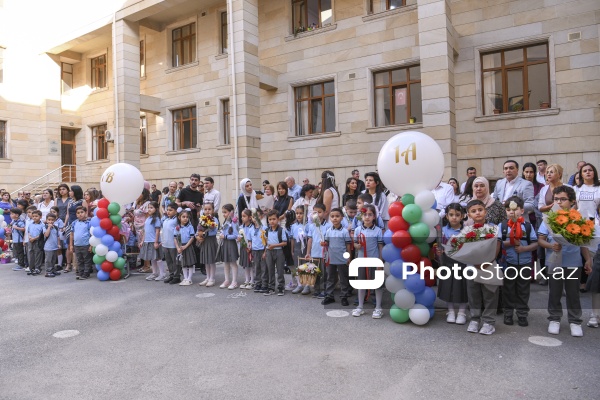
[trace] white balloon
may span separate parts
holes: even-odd
[[[91,236],[93,236],[93,233],[94,227],[90,227],[89,231]]]
[[[429,235],[427,239],[427,243],[431,243],[435,241],[437,238],[437,232],[435,228],[431,227],[430,226],[430,230]]]
[[[427,211],[423,212],[421,219],[421,221],[430,227],[434,227],[439,223],[440,219],[439,213],[436,210],[432,209],[428,209]]]
[[[107,251],[109,252],[105,255],[107,261],[112,262],[116,261],[118,258],[118,253],[114,251]]]
[[[441,149],[434,139],[423,133],[415,131],[406,131],[398,134],[388,140],[383,146],[378,156],[377,167],[382,183],[392,192],[399,195],[409,193],[414,195],[426,190],[431,190],[435,188],[443,177],[444,169],[444,155]]]
[[[417,325],[425,325],[429,321],[430,317],[430,313],[427,307],[420,304],[415,304],[409,311],[409,317],[412,322]]]
[[[100,244],[95,245],[95,253],[100,256],[106,256],[109,251],[108,247],[105,245],[100,243]],[[91,241],[90,242],[91,244]]]
[[[97,237],[93,236],[91,236],[89,242],[92,247],[95,247],[102,244],[101,239]],[[108,252],[108,249],[107,250]]]
[[[415,204],[421,207],[422,210],[426,210],[431,209],[435,202],[435,197],[433,193],[429,190],[425,190],[427,191],[422,191],[420,192],[415,196],[414,203]]]
[[[405,289],[401,289],[395,293],[394,300],[395,304],[400,308],[405,309],[409,309],[415,305],[415,295],[409,291]]]
[[[119,204],[126,204],[135,201],[140,195],[144,188],[144,179],[141,173],[137,168],[130,164],[124,163],[118,163],[112,165],[105,170],[101,178],[100,185],[103,195],[111,202],[115,202]]]
[[[390,275],[390,263],[386,262],[384,264],[384,272],[386,277]]]
[[[0,225],[1,228],[6,228],[7,224],[6,221],[2,221]]]
[[[386,278],[385,285],[386,289],[390,292],[392,293],[396,293],[401,290],[406,288],[402,280],[397,278],[392,275],[390,275]]]

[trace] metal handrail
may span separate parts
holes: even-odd
[[[62,169],[66,167],[73,168],[75,167],[75,165],[65,164],[51,171],[39,178],[27,184],[22,187],[15,190],[15,191],[11,192],[11,197],[16,193],[23,190],[28,187],[32,186],[41,181],[45,178],[49,177],[52,174],[58,172],[56,171],[61,171],[60,177],[62,178]]]

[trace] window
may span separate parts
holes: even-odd
[[[221,143],[224,145],[230,145],[230,104],[229,99],[224,99],[226,100],[222,100],[222,130],[221,135],[222,133]]]
[[[65,63],[61,63],[62,86],[61,87],[62,93],[65,93],[69,91],[73,88],[73,65],[71,64]]]
[[[481,54],[482,75],[483,111],[484,115],[498,114],[505,112],[516,112],[550,107],[550,90],[548,44],[544,43],[486,53]]]
[[[145,41],[141,39],[140,44],[140,77],[142,78],[146,76],[146,62],[145,45]]]
[[[103,160],[108,158],[107,145],[105,138],[105,133],[107,129],[107,124],[100,125],[91,127],[92,133],[92,160]]]
[[[195,23],[192,23],[173,30],[172,33],[172,66],[177,67],[195,61],[196,57],[196,40]]]
[[[302,136],[316,133],[333,132],[335,129],[336,122],[335,113],[335,102],[334,81],[329,81],[295,88],[296,124],[296,136]]]
[[[173,117],[173,150],[178,150],[196,148],[197,146],[196,108],[197,107],[189,107],[172,111]]]
[[[374,88],[375,110],[374,120],[376,127],[403,124],[420,121],[422,120],[422,109],[421,86],[420,66],[417,65],[376,72],[374,74],[375,90]]]
[[[227,12],[221,12],[220,19],[220,53],[223,54],[227,54],[228,52],[228,33],[227,16]]]
[[[107,72],[106,55],[102,55],[91,59],[91,85],[92,89],[103,88],[107,87]]]
[[[332,8],[331,6],[332,0],[292,0],[292,16],[294,33],[302,32],[325,26],[332,23]]]
[[[140,154],[148,154],[147,151],[147,129],[146,116],[144,115],[140,115]]]
[[[1,121],[0,119],[0,158],[5,159],[3,158],[7,158],[7,135],[6,128],[7,124],[6,121]]]
[[[369,14],[377,13],[395,9],[399,8],[403,6],[407,5],[407,2],[411,2],[411,0],[369,0]]]

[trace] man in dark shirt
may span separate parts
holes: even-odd
[[[190,183],[188,187],[181,189],[176,201],[176,203],[184,209],[189,208],[191,211],[191,222],[194,228],[197,229],[199,218],[199,213],[201,210],[203,202],[203,190],[199,189],[200,181],[200,175],[195,173],[190,176]],[[198,261],[197,266],[202,274],[206,275],[205,266]],[[197,246],[193,246],[197,260],[199,260],[199,249]]]
[[[357,182],[357,187],[356,192],[360,194],[361,193],[365,190],[366,187],[364,181],[361,180],[359,171],[356,169],[352,171],[352,176]],[[345,192],[345,187],[344,190]]]
[[[159,202],[161,193],[161,191],[157,189],[156,185],[152,183],[151,188],[151,197],[152,201]]]

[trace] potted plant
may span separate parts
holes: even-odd
[[[412,116],[409,119],[409,123],[412,124],[416,123],[416,119],[417,121],[416,117]]]
[[[539,105],[541,109],[545,109],[550,108],[550,105],[548,101],[542,100],[540,98],[539,103]]]
[[[496,107],[493,111],[494,114],[496,115],[500,114],[501,110],[497,108]]]
[[[518,112],[523,110],[523,104],[519,103],[517,103],[512,106],[512,111],[514,112]]]

